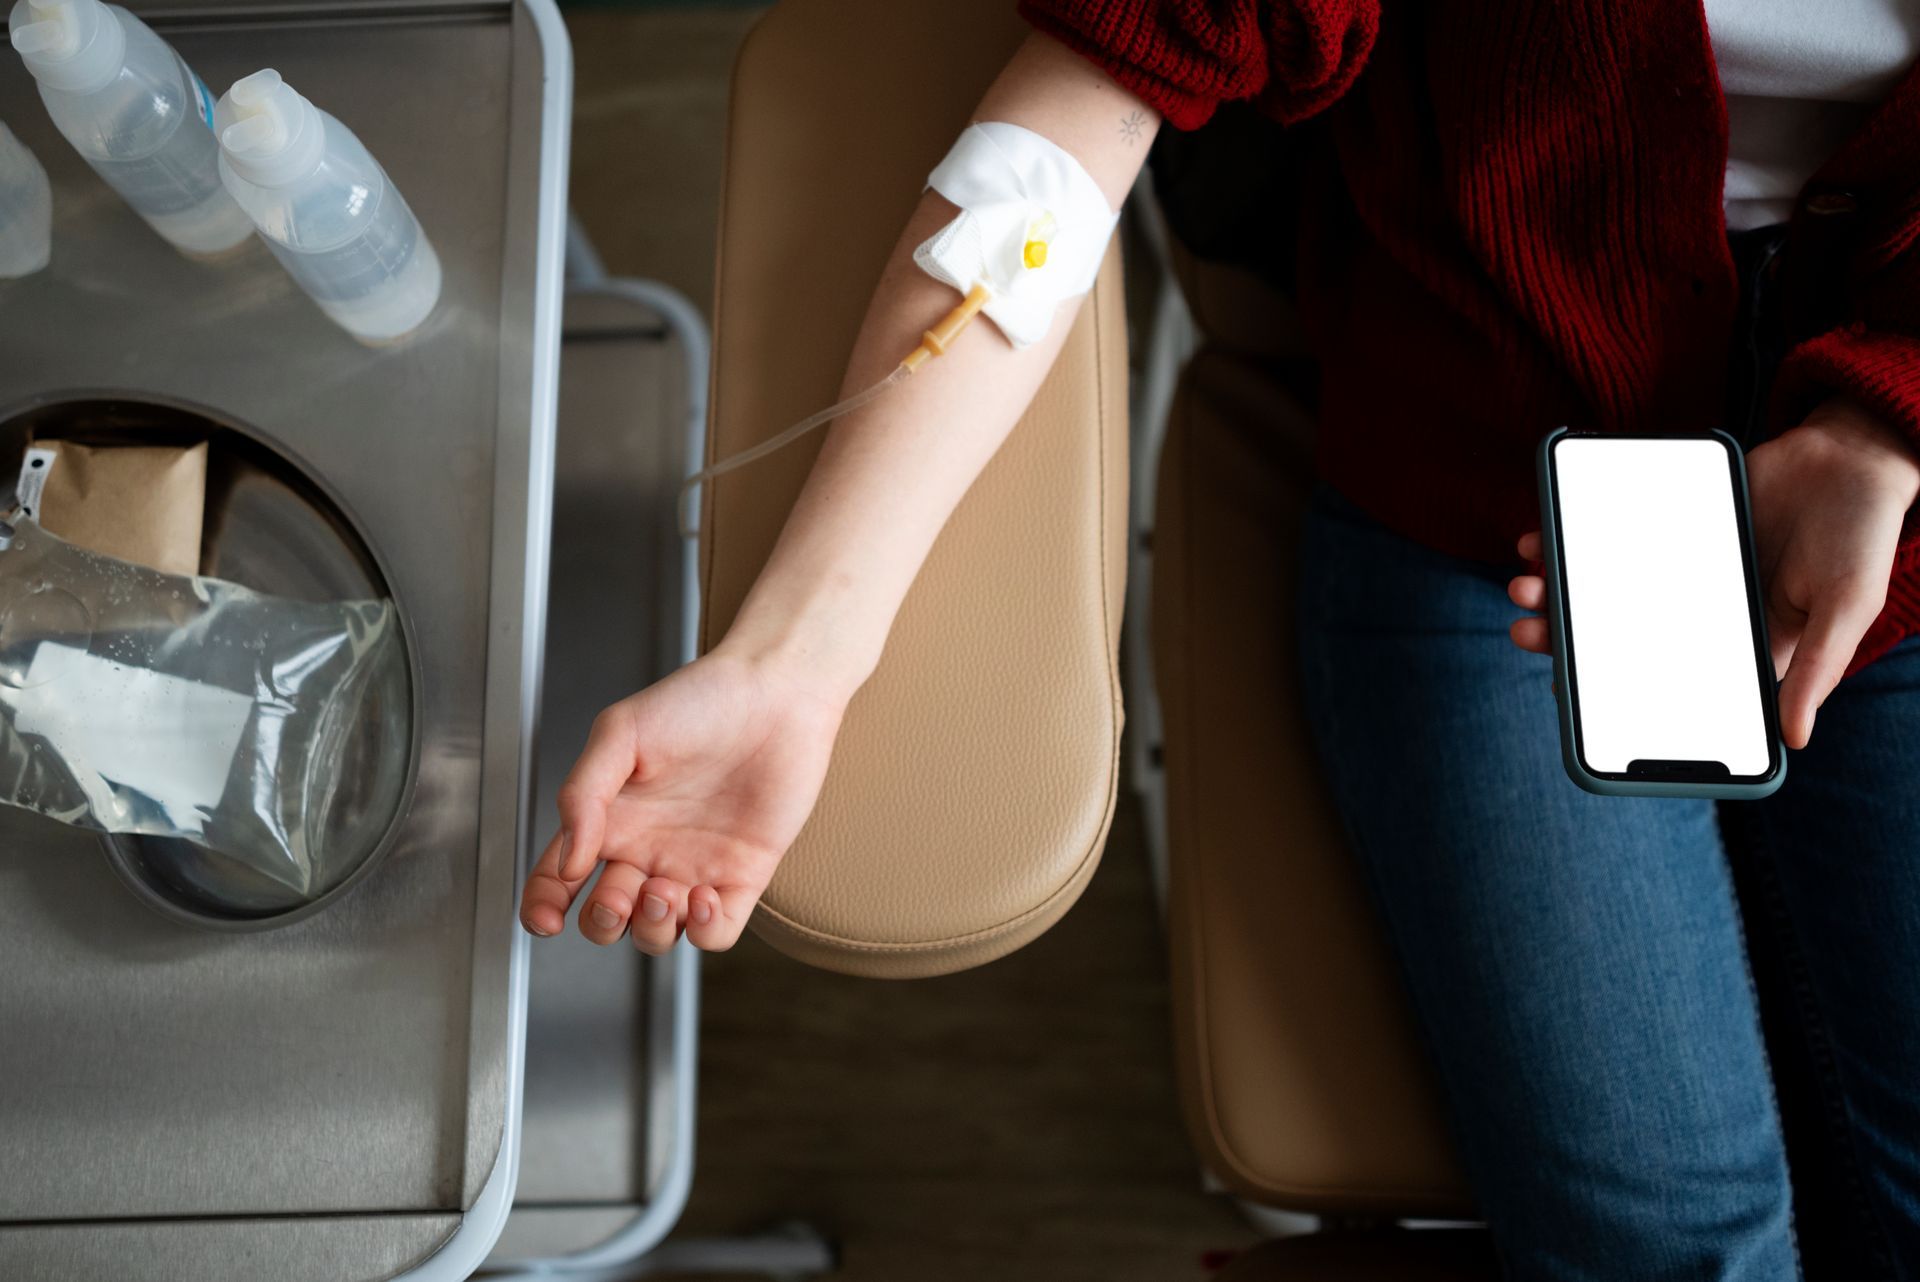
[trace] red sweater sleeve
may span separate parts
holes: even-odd
[[[1287,123],[1315,114],[1339,98],[1350,86],[1372,48],[1378,25],[1378,0],[1019,0],[1020,13],[1034,26],[1088,57],[1121,84],[1153,107],[1175,128],[1192,129],[1205,122],[1222,102],[1258,97],[1269,113]]]

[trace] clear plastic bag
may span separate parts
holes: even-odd
[[[0,530],[0,801],[100,832],[189,840],[229,870],[211,869],[201,880],[257,886],[261,877],[302,901],[322,895],[374,852],[401,805],[411,747],[409,676],[393,606],[385,601],[312,603],[269,597],[221,580],[170,575],[82,550],[16,515]]]

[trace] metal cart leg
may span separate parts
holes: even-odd
[[[685,943],[646,966],[647,1045],[652,1053],[646,1097],[650,1179],[647,1201],[633,1219],[594,1245],[561,1255],[489,1266],[480,1275],[499,1282],[568,1279],[580,1282],[616,1282],[663,1273],[750,1273],[781,1279],[817,1276],[835,1268],[836,1252],[824,1236],[804,1224],[790,1223],[762,1233],[738,1237],[666,1239],[683,1212],[692,1180],[695,1139],[700,953]],[[686,419],[683,431],[682,472],[695,470],[704,454],[709,337],[704,319],[682,295],[655,282],[611,277],[576,219],[569,219],[566,266],[569,296],[598,295],[634,302],[656,317],[679,344],[686,363]],[[666,645],[677,664],[691,661],[697,650],[698,604],[697,545],[689,539],[680,546],[677,636]],[[543,1211],[570,1209],[542,1204]]]

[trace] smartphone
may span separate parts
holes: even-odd
[[[1785,778],[1785,755],[1779,732],[1776,689],[1751,532],[1743,454],[1737,442],[1722,432],[1650,435],[1575,432],[1562,428],[1543,440],[1538,456],[1548,620],[1553,646],[1564,763],[1575,784],[1599,794],[1755,798],[1774,792]]]

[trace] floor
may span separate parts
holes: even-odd
[[[576,82],[571,185],[573,207],[614,274],[646,276],[679,289],[705,313],[712,303],[715,230],[730,72],[735,49],[763,10],[753,5],[692,6],[639,9],[591,8],[566,12],[574,49]]]
[[[1204,1192],[1175,1110],[1162,939],[1135,805],[1124,796],[1105,860],[1084,899],[1057,929],[1018,954],[968,974],[911,983],[868,982],[806,970],[753,940],[711,962],[706,989],[697,1182],[680,1231],[700,1235],[752,1230],[798,1216],[837,1239],[847,1282],[1022,1279],[1179,1282],[1208,1277],[1208,1261],[1254,1240],[1227,1200]],[[730,56],[758,12],[746,7],[638,9],[570,12],[578,79],[573,167],[573,203],[612,272],[663,279],[706,309],[712,292],[712,233]]]

